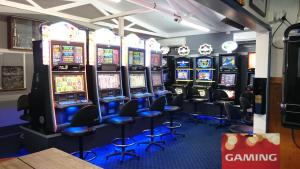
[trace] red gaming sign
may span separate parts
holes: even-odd
[[[271,133],[269,134],[257,134],[252,136],[248,136],[245,134],[224,134],[222,137],[222,169],[280,169],[280,138],[279,134]]]

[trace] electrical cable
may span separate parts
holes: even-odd
[[[272,35],[272,39],[273,38],[278,30],[282,25],[284,22],[284,20],[281,20],[281,22],[273,33]],[[278,47],[273,43],[273,42],[272,40],[272,46],[277,49],[284,49],[280,47]]]
[[[300,145],[296,142],[294,129],[291,129],[292,139],[293,142],[295,146],[299,149],[300,149]]]

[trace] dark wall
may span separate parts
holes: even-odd
[[[224,53],[224,52],[221,47],[223,42],[233,40],[233,35],[232,33],[228,34],[224,33],[216,33],[212,34],[205,34],[193,36],[186,36],[187,44],[191,50],[191,54],[199,54],[198,49],[200,45],[206,43],[211,44],[214,51],[212,52],[217,53]]]

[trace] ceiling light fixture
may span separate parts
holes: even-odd
[[[193,23],[183,20],[180,21],[181,24],[192,28],[197,29],[204,32],[210,32],[210,29],[207,28]]]

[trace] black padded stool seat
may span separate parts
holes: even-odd
[[[94,131],[88,127],[82,126],[84,127],[71,127],[67,128],[62,131],[64,135],[71,136],[71,137],[74,136],[74,137],[79,136],[77,137],[81,136],[85,136],[90,134]]]
[[[178,106],[174,106],[166,105],[164,108],[164,112],[175,112],[179,110],[181,108]]]
[[[28,111],[29,109],[29,96],[27,95],[22,95],[18,98],[17,103],[17,111],[22,111],[23,109],[23,113],[20,117],[20,119],[26,121],[30,121],[31,117],[30,119],[30,115]]]
[[[107,120],[108,123],[114,124],[118,125],[119,123],[119,125],[129,123],[134,121],[133,117],[125,116],[115,116],[117,117],[112,117]]]
[[[153,102],[153,103],[150,107],[150,111],[139,112],[139,116],[143,117],[150,118],[150,129],[144,131],[150,131],[150,135],[145,135],[151,139],[148,141],[138,143],[138,145],[143,144],[147,144],[146,151],[148,151],[151,146],[154,145],[164,150],[164,147],[160,144],[165,144],[165,142],[163,141],[155,141],[154,138],[158,136],[162,136],[159,134],[160,135],[155,135],[154,132],[154,118],[160,116],[164,107],[165,103],[165,97],[163,96],[161,96]]]
[[[162,112],[158,111],[143,111],[145,112],[140,112],[139,115],[143,117],[154,117],[158,116],[162,114]]]
[[[174,121],[174,114],[181,109],[181,107],[183,104],[183,95],[181,94],[175,97],[172,103],[172,105],[168,105],[164,106],[164,110],[163,111],[168,113],[169,117],[169,120],[170,121],[162,123],[169,129],[169,132],[163,134],[161,137],[168,135],[170,135],[174,137],[175,140],[177,138],[174,136],[180,136],[185,137],[185,134],[179,133],[176,132],[176,129],[181,127],[183,125],[179,122]]]
[[[86,161],[90,161],[96,158],[97,157],[96,153],[95,153],[91,151],[84,151],[83,142],[83,138],[86,136],[93,134],[95,130],[94,126],[98,124],[99,124],[99,115],[97,106],[93,105],[89,105],[82,107],[73,117],[71,121],[70,127],[65,128],[62,132],[62,134],[70,137],[74,137],[78,138],[79,147],[79,151],[77,152],[72,153],[73,155],[78,154],[81,159],[85,159]],[[90,158],[86,158],[89,154],[93,154]]]
[[[133,140],[125,137],[125,128],[127,124],[134,122],[134,116],[136,116],[137,111],[138,107],[138,103],[137,100],[131,100],[124,105],[120,111],[119,115],[118,116],[110,117],[107,121],[108,123],[122,127],[121,128],[120,138],[115,138],[112,142],[112,144],[116,147],[118,147],[122,149],[120,151],[116,151],[106,156],[106,160],[113,156],[117,156],[120,155],[121,157],[121,164],[124,160],[125,155],[135,157],[138,159],[140,158],[136,153],[135,155],[135,150],[126,150],[126,148],[135,144],[135,141],[131,141]]]

